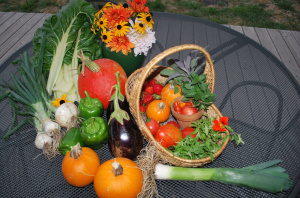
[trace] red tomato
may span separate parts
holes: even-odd
[[[160,126],[159,122],[153,119],[150,120],[150,121],[146,123],[146,125],[152,134],[154,136],[159,128],[160,128]]]
[[[178,102],[174,102],[174,109],[177,113],[181,113],[181,109],[182,110]]]
[[[179,128],[180,128],[179,124],[175,121],[170,121],[166,124],[171,124]]]
[[[181,109],[181,114],[186,115],[191,115],[197,113],[198,113],[198,109],[197,108],[186,105]]]
[[[193,132],[195,131],[195,129],[191,127],[185,127],[187,128],[183,129],[182,134],[183,139],[189,135]],[[195,138],[197,134],[192,134],[191,137],[194,138]]]
[[[180,129],[171,124],[165,124],[167,125],[162,125],[158,130],[155,135],[156,142],[157,140],[163,147],[168,148],[168,147],[176,145],[182,138],[182,133]]]
[[[78,79],[78,88],[79,94],[81,98],[86,98],[84,91],[87,91],[90,97],[94,98],[98,98],[103,103],[104,109],[108,108],[109,103],[112,93],[111,89],[117,82],[115,73],[118,71],[120,72],[119,76],[121,89],[121,93],[125,96],[125,85],[127,78],[126,74],[123,68],[115,61],[105,58],[104,58],[93,61],[95,63],[100,66],[100,72],[93,73],[89,68],[85,67],[84,76],[80,72]]]

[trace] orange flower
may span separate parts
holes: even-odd
[[[128,0],[127,1],[129,5],[130,3],[131,8],[136,12],[148,12],[150,11],[148,6],[147,8],[145,5],[147,1],[148,0],[132,0],[132,2]]]
[[[119,6],[112,4],[112,7],[110,7],[105,10],[104,11],[103,17],[107,19],[108,23],[108,27],[111,31],[115,26],[115,24],[121,22],[119,21],[128,22],[130,17],[132,16],[133,12],[133,10],[130,10],[123,7],[123,5],[119,5]]]
[[[135,47],[135,45],[129,41],[128,37],[125,35],[123,36],[115,36],[113,37],[111,42],[107,44],[108,45],[106,46],[111,48],[111,51],[115,51],[118,52],[123,51],[121,52],[125,55],[128,55],[128,52],[131,52],[131,49]]]
[[[228,126],[228,117],[221,117],[219,122],[216,118],[213,122],[214,122],[213,129],[215,131],[217,131],[222,132],[227,130],[226,127],[227,124]]]

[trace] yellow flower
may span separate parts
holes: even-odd
[[[94,15],[95,17],[95,19],[99,19],[100,17],[101,12],[102,14],[102,9],[100,10]]]
[[[105,29],[107,26],[107,19],[103,17],[101,17],[97,23],[97,26],[100,28],[98,29],[102,28],[100,29]]]
[[[152,30],[153,28],[154,20],[153,22],[152,17],[150,13],[143,12],[145,13],[140,13],[138,14],[139,20],[143,21],[142,22],[145,26],[146,29],[148,25],[150,27],[151,27]]]
[[[92,26],[91,31],[94,33],[92,34],[96,34],[96,32],[94,26]]]
[[[64,103],[69,102],[73,102],[71,101],[66,100],[67,94],[64,95],[63,96],[62,94],[61,99],[57,98],[56,99],[52,101],[52,105],[55,107],[58,107]]]
[[[107,2],[102,8],[102,9],[98,11],[95,15],[96,18],[98,15],[98,19],[101,13],[102,15],[106,9],[110,7],[112,7],[112,3],[111,2]]]
[[[109,43],[112,39],[112,35],[111,31],[106,31],[106,29],[103,29],[103,31],[101,31],[101,38],[104,43]]]
[[[127,22],[124,22],[120,21],[120,22],[115,24],[114,33],[115,31],[115,36],[123,36],[127,34],[128,31],[129,33],[129,26],[127,26]]]
[[[134,29],[135,27],[136,31],[140,33],[141,35],[141,33],[144,34],[145,28],[145,27],[142,23],[138,22],[136,22],[133,27]]]

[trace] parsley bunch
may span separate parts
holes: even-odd
[[[217,152],[221,147],[228,137],[227,135],[222,141],[222,137],[221,133],[213,130],[213,122],[214,118],[204,118],[196,122],[192,122],[191,127],[196,129],[195,130],[192,134],[196,134],[196,138],[192,138],[190,134],[185,138],[180,141],[172,150],[174,155],[182,158],[189,159],[198,159],[205,158],[209,156],[210,156],[213,162],[213,154]],[[221,140],[222,144],[219,144]]]

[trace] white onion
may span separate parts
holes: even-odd
[[[59,124],[55,122],[54,122],[49,119],[49,120],[44,121],[43,124],[44,129],[45,133],[49,136],[53,136],[56,131],[60,131],[61,128]]]
[[[55,113],[55,119],[58,124],[63,127],[69,127],[71,126],[73,121],[77,119],[77,116],[79,112],[78,108],[74,103],[68,102],[63,104],[58,107]]]
[[[39,149],[43,149],[44,145],[44,144],[49,143],[47,144],[52,144],[52,140],[53,140],[51,137],[44,133],[38,133],[35,140],[35,146]]]

